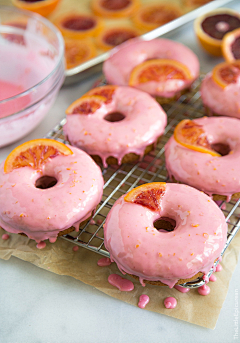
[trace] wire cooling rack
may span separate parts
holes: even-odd
[[[118,198],[132,189],[144,183],[155,182],[163,182],[168,181],[164,157],[164,146],[172,135],[175,127],[177,123],[184,119],[194,119],[205,115],[203,106],[200,97],[199,88],[203,75],[195,83],[190,92],[181,96],[178,101],[162,105],[168,116],[168,123],[164,135],[154,151],[144,157],[142,161],[135,163],[118,166],[110,166],[101,170],[105,181],[102,200],[93,217],[86,225],[80,227],[79,232],[75,232],[61,237],[63,239],[109,258],[109,254],[104,245],[103,226],[107,215],[113,204]],[[218,203],[225,216],[228,224],[228,235],[227,242],[221,254],[222,256],[240,227],[240,199],[237,201],[231,201],[227,203],[223,201]],[[64,143],[70,143],[64,139],[63,129],[66,119],[63,119],[57,126],[46,135],[46,138],[55,139]],[[206,283],[201,277],[195,280],[181,285],[184,287],[196,288]],[[212,273],[214,269],[211,269],[207,276],[209,277]],[[103,86],[104,81],[98,83]],[[215,266],[217,265],[219,261],[215,261]]]

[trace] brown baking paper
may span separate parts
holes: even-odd
[[[184,294],[176,290],[166,287],[147,285],[143,288],[139,282],[127,276],[124,276],[134,283],[134,290],[130,292],[122,292],[112,286],[108,282],[108,276],[112,273],[116,273],[122,275],[114,262],[109,267],[99,267],[96,262],[102,257],[95,253],[80,247],[75,253],[72,249],[74,244],[63,239],[59,238],[54,244],[48,243],[44,249],[40,250],[36,248],[36,243],[26,237],[15,234],[10,234],[9,240],[2,240],[1,237],[6,232],[0,228],[0,258],[6,260],[13,256],[29,262],[39,267],[60,275],[66,275],[71,276],[89,285],[93,286],[102,292],[130,304],[137,306],[140,294],[147,294],[150,298],[150,302],[144,309],[160,313],[211,329],[215,327],[221,308],[226,297],[230,280],[236,266],[240,249],[240,231],[235,237],[226,251],[223,259],[221,263],[223,268],[221,272],[217,274],[217,282],[214,283],[210,282],[211,293],[207,296],[200,296],[196,289]],[[178,303],[177,308],[170,310],[165,308],[163,302],[167,296],[172,296],[176,298]]]

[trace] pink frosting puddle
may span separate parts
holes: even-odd
[[[142,308],[143,310],[147,304],[148,304],[150,299],[148,298],[150,297],[144,294],[142,294],[139,298],[138,307]]]
[[[13,112],[11,111],[17,112],[22,109],[25,108],[30,101],[30,97],[31,96],[27,95],[26,96],[15,99],[11,104],[7,103],[2,103],[0,106],[0,118],[7,116]],[[10,98],[18,94],[23,93],[24,89],[21,85],[17,85],[12,83],[0,80],[0,101]],[[12,106],[15,108],[10,108],[10,106]]]
[[[42,249],[46,247],[46,243],[44,241],[42,241],[40,242],[35,246],[39,249]]]
[[[110,274],[108,278],[108,282],[113,286],[117,288],[121,291],[132,291],[134,288],[134,286],[132,282],[128,280],[123,278],[120,276],[116,274]]]
[[[214,274],[212,274],[209,279],[209,281],[214,282],[218,279],[217,278]]]
[[[8,240],[10,236],[7,234],[3,234],[2,237],[3,240]]]
[[[96,224],[95,220],[91,219],[90,222],[91,225],[95,225]]]
[[[164,301],[164,306],[168,309],[173,309],[175,308],[177,304],[177,300],[173,297],[167,297]]]
[[[182,286],[176,285],[173,287],[179,291],[179,292],[183,293],[187,293],[190,289],[191,288],[180,287]]]
[[[198,293],[201,295],[205,296],[209,294],[210,292],[210,287],[205,284],[205,285],[199,287],[198,289]]]
[[[205,276],[204,274],[203,279],[207,284],[209,281],[209,279],[206,274]]]
[[[220,272],[222,269],[222,267],[219,262],[218,265],[216,267],[216,272]]]
[[[108,266],[112,263],[110,259],[111,258],[103,258],[99,259],[97,263],[99,267],[100,266],[101,267]]]
[[[79,250],[79,247],[77,246],[75,246],[71,249],[75,252]]]

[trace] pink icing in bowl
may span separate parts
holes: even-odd
[[[12,8],[1,7],[0,12],[0,66],[0,147],[7,145],[21,138],[26,135],[36,127],[46,115],[53,104],[64,79],[64,44],[61,35],[55,27],[47,20],[36,14]]]

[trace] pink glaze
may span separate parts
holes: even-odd
[[[192,78],[189,80],[169,80],[165,82],[154,82],[156,81],[147,82],[138,86],[142,90],[154,95],[166,97],[172,97],[184,89],[189,87],[199,74],[199,62],[197,56],[187,47],[177,42],[165,39],[157,39],[146,41],[136,38],[124,43],[113,49],[108,59],[103,63],[103,71],[108,82],[109,83],[124,86],[128,85],[131,72],[132,72],[133,68],[147,60],[154,59],[171,59],[182,63],[187,66],[190,71]]]
[[[71,249],[75,252],[79,250],[79,247],[77,246],[75,246]]]
[[[164,301],[164,306],[168,309],[174,309],[177,305],[177,300],[173,297],[167,297]]]
[[[189,292],[190,288],[180,287],[182,286],[176,285],[173,287],[178,290],[178,291],[182,293],[186,293]]]
[[[128,292],[133,290],[134,288],[134,286],[132,282],[128,280],[123,278],[120,276],[116,274],[110,274],[108,278],[108,282],[113,286],[117,288],[121,291],[126,291]]]
[[[199,287],[198,289],[198,293],[201,295],[205,296],[209,294],[210,292],[210,288],[209,286],[205,284],[205,285]]]
[[[98,266],[102,267],[111,265],[112,262],[111,262],[110,258],[103,258],[99,259],[97,263],[98,265]]]
[[[108,214],[104,228],[105,246],[110,253],[111,260],[116,262],[120,271],[138,276],[142,280],[160,281],[172,288],[179,279],[187,279],[192,277],[200,271],[207,275],[217,257],[218,258],[226,242],[227,234],[227,226],[224,215],[217,205],[205,194],[191,187],[181,184],[168,184],[166,186],[165,194],[161,197],[160,211],[153,211],[141,205],[125,201],[123,196],[117,200]],[[176,226],[173,232],[161,232],[154,228],[154,222],[161,217],[175,219]]]
[[[40,242],[35,246],[39,249],[44,249],[46,246],[46,242],[42,241]]]
[[[210,282],[209,281],[209,279],[206,274],[205,276],[204,274],[203,279],[205,282],[206,283]]]
[[[79,223],[89,217],[100,201],[102,196],[103,180],[100,169],[87,154],[80,150],[71,147],[73,154],[66,156],[60,155],[48,160],[41,170],[35,170],[30,167],[26,167],[15,169],[8,174],[4,173],[4,161],[0,166],[0,226],[7,231],[13,233],[18,233],[23,232],[30,238],[38,242],[48,239],[52,242],[57,238],[59,232],[68,228],[74,226],[78,229]],[[40,189],[35,187],[35,182],[43,175],[53,176],[58,180],[57,184],[53,187],[46,189]]]
[[[222,267],[219,262],[218,265],[216,267],[216,272],[218,272],[222,271]]]
[[[3,240],[8,240],[10,236],[7,234],[3,234],[2,237]]]
[[[185,147],[176,141],[172,136],[165,146],[166,167],[170,177],[174,177],[178,181],[188,184],[206,193],[210,196],[214,194],[226,195],[229,202],[233,193],[240,192],[240,138],[239,134],[240,130],[240,122],[238,119],[225,117],[204,117],[193,121],[201,125],[206,134],[210,144],[217,143],[224,143],[230,145],[231,153],[225,156],[215,157],[209,154],[196,151]]]
[[[227,87],[223,88],[216,84],[212,78],[212,73],[208,73],[202,83],[201,88],[201,94],[202,100],[204,105],[208,108],[214,113],[220,115],[233,117],[240,118],[240,77],[237,83],[229,84]]]
[[[139,308],[144,309],[149,302],[150,299],[148,298],[150,297],[144,294],[142,294],[139,298],[138,307],[141,307]]]
[[[209,281],[214,282],[218,279],[217,278],[214,274],[212,274],[209,279]]]
[[[92,114],[88,115],[82,114],[75,114],[67,115],[67,122],[64,127],[64,132],[72,145],[82,149],[91,155],[99,155],[102,159],[104,166],[106,167],[106,159],[110,156],[117,158],[119,165],[124,155],[133,152],[142,157],[147,146],[157,141],[157,138],[163,134],[167,121],[167,116],[161,107],[152,97],[147,94],[129,87],[117,87],[113,95],[112,101],[103,105]],[[119,112],[126,116],[123,120],[116,122],[109,122],[103,119],[108,113]]]

